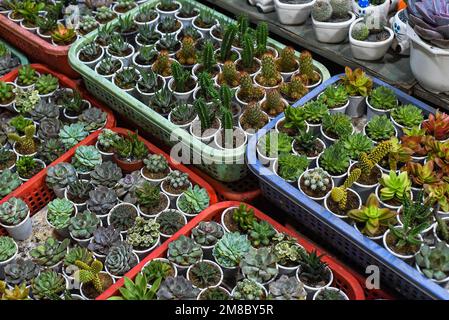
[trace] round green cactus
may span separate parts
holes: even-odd
[[[353,27],[351,35],[354,39],[361,41],[365,41],[368,37],[370,32],[369,33],[369,29],[365,24],[361,23],[358,23]]]
[[[322,22],[325,22],[331,19],[333,13],[333,9],[329,1],[327,0],[318,0],[313,7],[312,12],[312,16],[314,20]]]

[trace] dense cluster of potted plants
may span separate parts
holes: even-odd
[[[321,75],[314,66],[311,54],[305,51],[298,57],[293,49],[289,47],[279,50],[268,43],[268,24],[260,23],[256,30],[250,29],[248,18],[243,15],[235,25],[216,18],[212,11],[199,9],[189,2],[163,1],[155,5],[143,4],[135,14],[122,15],[116,23],[100,29],[97,36],[77,52],[79,61],[94,69],[97,75],[109,80],[120,90],[131,95],[201,141],[219,149],[244,149],[247,137],[265,125],[269,119],[282,112],[288,104],[296,101],[321,82]]]
[[[276,128],[260,138],[257,145],[257,153],[261,162],[270,167],[273,172],[288,182],[298,187],[302,193],[321,204],[334,215],[346,221],[367,237],[381,244],[393,255],[413,264],[426,276],[443,285],[448,281],[448,240],[449,190],[447,179],[449,161],[447,157],[449,130],[449,115],[439,111],[434,114],[426,114],[417,106],[400,101],[392,89],[380,86],[373,88],[373,82],[360,70],[352,71],[348,69],[346,75],[330,86],[313,100],[299,107],[286,109],[284,118],[278,121]],[[354,92],[364,93],[368,120],[363,129],[363,133],[355,132],[351,119],[347,114],[348,102]],[[285,127],[296,131],[286,131]],[[283,128],[278,124],[283,121]],[[319,126],[312,127],[311,123]]]
[[[47,205],[46,221],[61,241],[51,237],[28,252],[31,260],[21,261],[16,259],[18,249],[15,240],[24,240],[33,235],[29,208],[23,200],[13,197],[0,206],[0,225],[5,228],[9,236],[0,237],[0,268],[4,269],[6,284],[15,290],[27,290],[24,298],[43,299],[67,299],[75,294],[78,299],[94,299],[132,268],[146,255],[186,224],[188,220],[209,206],[209,193],[197,185],[193,186],[186,173],[171,169],[165,157],[158,154],[150,154],[146,144],[135,134],[122,135],[106,128],[100,133],[96,144],[77,148],[70,162],[62,162],[48,168],[45,182],[58,196]],[[70,283],[77,290],[68,290]]]
[[[0,81],[0,105],[4,110],[2,128],[0,134],[1,145],[0,152],[0,180],[2,184],[0,196],[4,197],[24,182],[28,180],[72,147],[88,136],[91,132],[103,128],[107,121],[107,113],[101,109],[92,106],[90,102],[83,99],[78,91],[68,88],[60,87],[58,78],[50,74],[40,74],[28,64],[18,69],[18,75],[14,82],[6,82]]]
[[[194,300],[263,300],[267,299],[282,300],[303,300],[308,298],[318,300],[348,300],[346,294],[338,289],[331,287],[333,280],[333,272],[315,251],[307,252],[293,237],[279,232],[268,222],[256,217],[253,209],[242,204],[238,207],[230,207],[221,213],[221,223],[214,221],[202,221],[192,229],[190,237],[183,235],[169,243],[164,257],[152,259],[146,263],[134,280],[125,277],[124,286],[118,289],[120,294],[108,299],[115,300],[150,300],[154,299],[167,300],[189,299]]]
[[[57,46],[68,46],[77,40],[79,36],[82,36],[107,23],[137,6],[136,2],[125,0],[113,1],[109,0],[105,1],[76,1],[74,6],[73,2],[57,1],[48,1],[28,0],[22,1],[11,0],[2,2],[0,12],[10,20],[18,24],[24,29]]]

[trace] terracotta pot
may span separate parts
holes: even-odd
[[[113,161],[121,168],[124,173],[131,173],[135,171],[140,170],[143,166],[143,160],[133,161],[131,162],[122,160],[118,158],[116,154],[114,154],[113,157]]]

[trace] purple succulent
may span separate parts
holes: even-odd
[[[449,49],[449,0],[409,0],[408,2],[409,24],[413,27],[415,32],[423,39],[440,48],[445,49]]]

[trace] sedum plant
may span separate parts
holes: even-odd
[[[35,85],[36,90],[38,91],[40,95],[45,95],[50,93],[54,91],[58,88],[59,82],[58,78],[50,74],[44,74],[39,77],[36,82]]]
[[[232,233],[225,233],[221,239],[217,242],[213,250],[213,255],[216,261],[223,267],[230,268],[238,266],[245,255],[247,254],[251,247],[251,243],[250,242],[245,235],[236,232]]]
[[[60,242],[50,236],[44,243],[39,245],[30,251],[29,253],[35,263],[41,266],[46,267],[50,267],[55,265],[62,261],[66,255],[68,246],[71,240],[67,238]]]
[[[131,244],[135,248],[149,248],[156,244],[159,238],[159,231],[160,225],[153,219],[146,220],[141,217],[136,217],[134,225],[128,229],[127,236],[127,242]]]
[[[393,211],[387,208],[381,208],[378,200],[375,194],[373,192],[368,198],[365,205],[364,205],[359,209],[354,209],[349,211],[348,214],[349,217],[357,222],[365,224],[361,230],[362,233],[371,237],[378,236],[381,231],[382,231],[382,227],[387,227],[392,220],[396,217],[397,213],[396,211]]]
[[[234,289],[233,298],[236,300],[263,300],[266,298],[265,295],[265,291],[264,293],[263,287],[256,282],[252,280],[248,279],[244,279],[241,281],[239,281]]]
[[[269,295],[270,299],[277,300],[306,300],[307,294],[302,283],[298,282],[295,277],[289,277],[286,275],[282,275],[279,279],[269,284]]]
[[[188,214],[198,214],[209,206],[209,195],[206,189],[202,188],[197,185],[193,187],[189,187],[181,196],[178,201],[178,206],[180,210]]]
[[[167,257],[170,261],[178,265],[183,266],[189,266],[201,260],[203,253],[200,245],[198,244],[192,239],[182,235],[176,240],[169,243]]]
[[[216,244],[218,240],[222,238],[224,234],[223,227],[222,229],[221,225],[214,221],[201,221],[192,231],[192,236],[196,243],[202,246],[212,246]]]
[[[273,246],[273,252],[276,256],[279,265],[290,267],[291,266],[297,266],[301,257],[301,253],[304,249],[298,245],[296,239],[285,234],[278,234],[274,237],[279,241]]]

